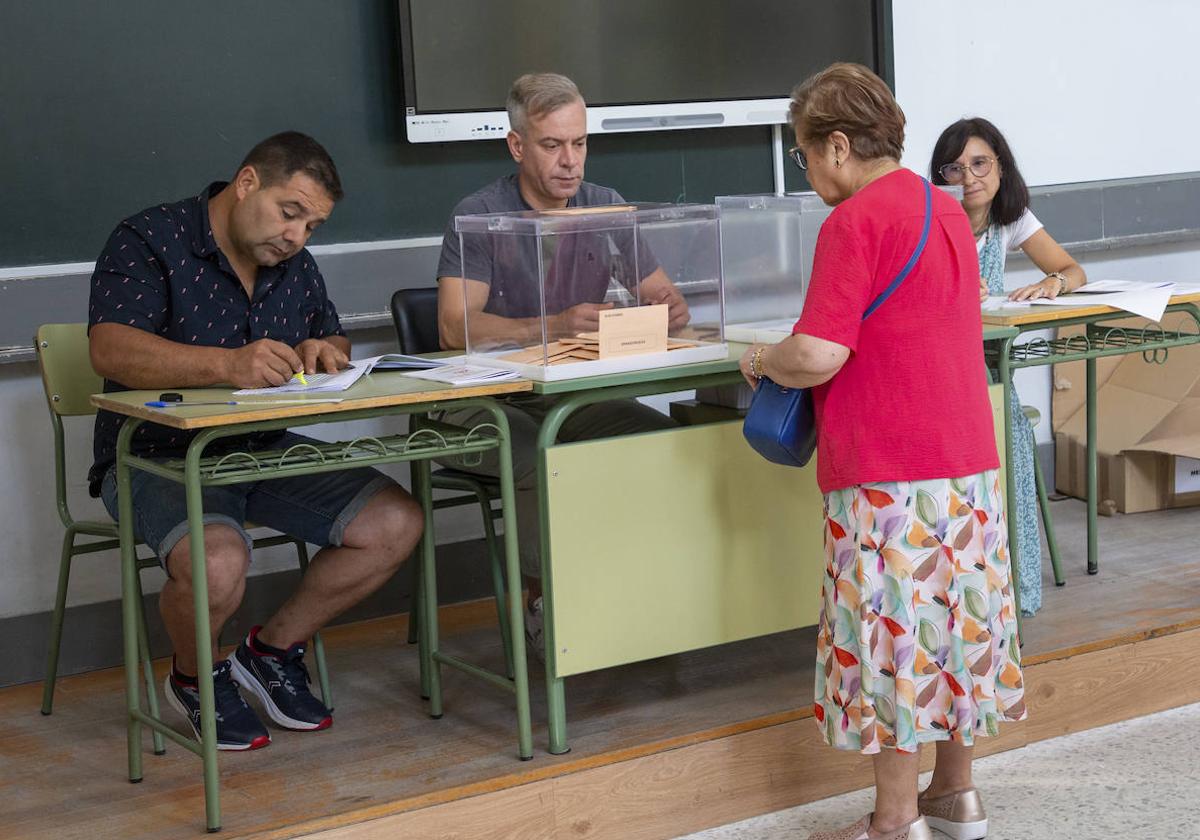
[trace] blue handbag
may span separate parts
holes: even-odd
[[[781,386],[764,376],[759,381],[743,424],[743,436],[754,450],[771,462],[788,466],[804,467],[815,451],[817,435],[812,398],[808,388],[792,388]],[[925,215],[921,236],[911,256],[888,287],[868,307],[862,317],[864,321],[894,292],[911,271],[924,249],[930,228],[932,212],[931,186],[928,180],[923,179],[925,191]]]

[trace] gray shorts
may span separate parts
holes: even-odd
[[[346,528],[376,493],[395,482],[376,469],[361,467],[347,470],[203,488],[203,524],[224,524],[240,532],[250,551],[252,539],[243,526],[248,521],[319,546],[341,546]],[[139,470],[132,470],[131,482],[135,535],[155,551],[165,569],[165,558],[179,541],[189,534],[184,484]],[[104,476],[101,487],[101,497],[111,516],[117,518],[117,491],[114,465]],[[277,445],[283,449],[305,442],[317,442],[288,431]]]

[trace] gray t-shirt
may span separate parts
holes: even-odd
[[[460,201],[453,211],[443,238],[437,277],[464,277],[489,284],[489,295],[484,312],[510,318],[538,317],[542,312],[538,286],[538,236],[503,234],[467,234],[464,238],[466,254],[465,266],[460,253],[460,239],[454,228],[454,218],[461,215],[528,211],[532,209],[521,196],[516,173],[501,178]],[[659,266],[650,249],[631,229],[606,231],[586,231],[541,237],[543,265],[546,273],[546,315],[555,314],[581,302],[602,303],[613,283],[631,290]],[[578,191],[568,202],[567,207],[584,207],[626,203],[614,189],[582,181]]]

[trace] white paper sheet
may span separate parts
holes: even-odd
[[[373,370],[388,371],[404,371],[437,368],[462,362],[464,356],[459,356],[439,359],[408,356],[401,354],[384,354],[379,356],[350,361],[347,369],[334,373],[306,374],[306,384],[294,379],[280,386],[235,391],[236,396],[274,395],[292,393],[312,393],[344,391],[357,382],[360,378]]]
[[[519,379],[520,375],[517,371],[466,364],[456,364],[440,366],[432,369],[408,372],[405,375],[411,378],[440,382],[458,386]]]
[[[1012,308],[1027,308],[1030,302],[1024,301],[1015,301],[1009,300],[1007,296],[1001,295],[989,295],[981,304],[982,309],[986,311],[1011,309]]]
[[[1174,283],[1134,283],[1130,281],[1097,281],[1097,286],[1101,283],[1119,283],[1127,291],[1075,293],[1060,296],[1052,300],[1043,298],[1029,301],[1033,306],[1049,306],[1070,307],[1104,305],[1123,310],[1155,322],[1160,321],[1176,288]]]

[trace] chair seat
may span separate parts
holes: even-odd
[[[459,489],[474,492],[477,487],[483,490],[489,497],[500,498],[499,479],[495,477],[477,474],[453,468],[440,468],[433,471],[431,475],[433,486],[438,489]]]

